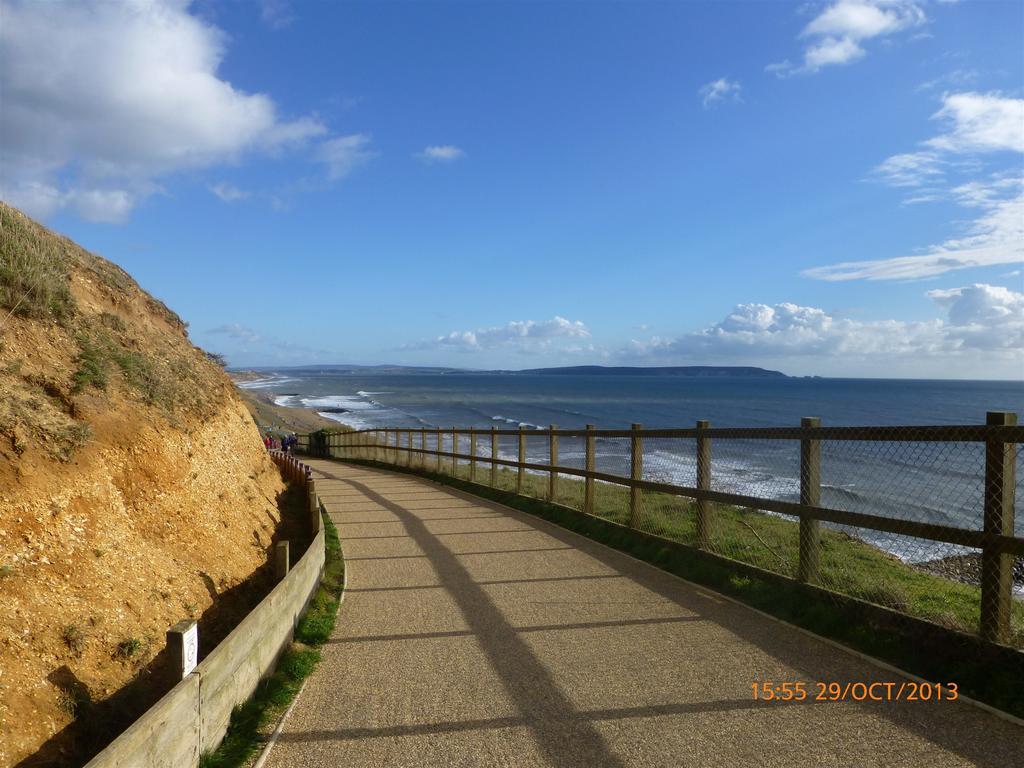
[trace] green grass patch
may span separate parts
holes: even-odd
[[[82,336],[79,340],[80,352],[77,361],[78,366],[73,376],[74,385],[73,392],[79,393],[89,388],[106,390],[109,380],[109,363],[107,351],[88,337]]]
[[[111,332],[111,323],[101,321],[104,327],[95,327],[90,331],[78,334],[79,355],[77,359],[77,369],[74,375],[74,392],[78,393],[90,388],[106,390],[111,380],[111,375],[119,373],[126,386],[146,403],[170,411],[176,403],[179,384],[182,377],[178,372],[170,372],[156,365],[153,360],[142,353],[126,347],[119,337]]]
[[[0,239],[0,311],[0,320],[8,313],[31,318],[65,322],[75,313],[75,303],[70,291],[70,268],[68,254],[70,246],[63,238],[49,236],[36,224],[10,207],[0,203],[0,225],[2,232]]]
[[[334,626],[344,584],[344,567],[337,530],[326,515],[322,515],[325,532],[326,557],[323,577],[317,591],[295,633],[295,643],[282,655],[273,674],[261,681],[252,697],[233,711],[227,733],[216,751],[202,755],[199,768],[236,768],[246,763],[266,742],[263,735],[267,728],[279,718],[300,690],[303,682],[313,671],[320,659],[319,647],[328,639]]]

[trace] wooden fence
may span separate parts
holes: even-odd
[[[468,462],[471,481],[476,479],[478,463],[488,466],[493,486],[499,466],[516,470],[516,493],[522,493],[525,472],[548,474],[547,499],[554,501],[559,475],[583,478],[583,512],[594,514],[594,482],[605,482],[629,488],[629,527],[637,527],[644,491],[695,499],[697,546],[707,550],[715,524],[715,503],[754,508],[799,518],[799,557],[797,579],[810,584],[818,580],[822,521],[981,550],[981,578],[980,635],[989,641],[1006,642],[1011,630],[1014,558],[1024,557],[1024,538],[1014,535],[1017,448],[1024,440],[1024,426],[1018,426],[1015,413],[989,412],[985,425],[870,427],[822,427],[818,418],[804,418],[799,427],[759,428],[713,428],[704,420],[691,429],[645,429],[635,423],[630,430],[566,429],[551,429],[399,428],[323,432],[300,436],[300,449],[315,455],[367,460],[440,472],[443,460]],[[824,440],[917,443],[972,443],[984,445],[983,523],[980,530],[838,509],[821,505],[821,444]],[[717,440],[794,440],[800,442],[799,502],[712,490],[712,446]],[[643,479],[644,440],[679,437],[695,441],[696,485],[686,486]],[[629,476],[596,471],[596,442],[600,438],[629,439]],[[583,439],[585,447],[584,468],[559,465],[559,438]],[[526,461],[526,439],[546,438],[549,460],[545,463]],[[518,448],[516,460],[499,456],[500,437],[516,437]],[[490,455],[478,455],[479,440],[490,440]],[[460,437],[468,441],[469,453],[458,452]],[[449,436],[453,451],[440,450]]]

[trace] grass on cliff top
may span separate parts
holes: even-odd
[[[323,514],[322,519],[325,526],[326,557],[324,574],[318,589],[295,633],[295,643],[282,656],[273,674],[261,681],[252,697],[233,711],[228,730],[216,751],[202,755],[199,768],[237,768],[246,764],[266,743],[266,733],[283,714],[301,688],[304,681],[314,670],[320,658],[320,647],[330,636],[334,627],[344,582],[344,567],[337,530],[327,516]]]
[[[55,459],[67,462],[93,433],[74,397],[86,391],[122,390],[131,398],[159,409],[173,422],[184,414],[207,419],[221,401],[220,372],[195,352],[184,336],[184,323],[160,302],[144,293],[124,270],[53,232],[0,201],[0,442],[10,442],[17,457],[34,444]],[[42,359],[32,345],[3,340],[3,334],[14,318],[23,319],[53,338],[56,359]],[[149,312],[171,324],[170,332],[143,322],[130,324],[113,308],[138,305],[140,301]],[[84,301],[77,305],[70,289],[75,275],[101,299],[107,298],[112,311],[92,312]],[[74,364],[72,376],[64,375],[60,357],[67,356]]]
[[[0,314],[0,322],[9,313],[31,318],[66,322],[75,312],[75,303],[70,291],[70,244],[62,238],[52,235],[12,208],[0,203]]]

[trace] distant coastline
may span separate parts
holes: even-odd
[[[531,369],[519,371],[500,371],[500,373],[508,373],[546,375],[589,375],[612,376],[670,376],[693,377],[788,378],[785,374],[778,371],[749,366],[664,366],[654,367],[585,365],[587,366],[575,366]]]
[[[238,383],[263,379],[270,371],[312,371],[339,374],[349,373],[366,375],[413,374],[441,375],[454,374],[479,375],[580,375],[603,376],[665,376],[699,378],[791,378],[786,374],[778,371],[751,366],[610,366],[592,365],[552,367],[514,370],[510,369],[479,370],[426,366],[376,365],[370,366],[330,364],[280,367],[258,367],[242,369],[229,369],[232,376]]]

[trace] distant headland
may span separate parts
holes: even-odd
[[[790,378],[785,374],[778,371],[749,366],[611,366],[589,365],[540,368],[516,370],[504,369],[485,370],[422,366],[378,365],[345,365],[329,364],[280,367],[256,367],[232,370],[232,376],[240,382],[252,378],[258,378],[268,372],[278,371],[331,373],[337,375],[350,374],[363,375],[412,374],[545,375],[641,376],[708,378]]]
[[[586,365],[562,367],[529,369],[510,373],[545,375],[581,375],[699,377],[788,378],[785,374],[777,371],[748,366],[667,366],[655,367]]]

